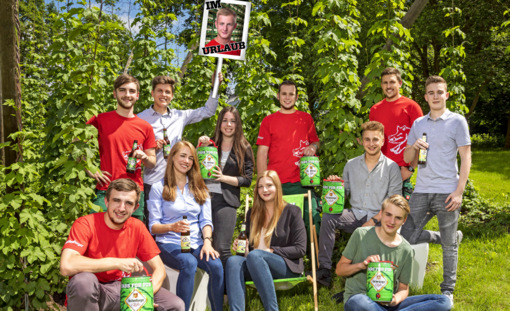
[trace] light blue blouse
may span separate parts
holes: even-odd
[[[185,214],[190,225],[191,247],[196,249],[203,244],[202,233],[202,229],[208,225],[212,228],[211,203],[210,198],[207,198],[205,203],[201,205],[197,203],[188,186],[188,178],[184,190],[183,194],[177,186],[177,195],[174,202],[166,201],[162,198],[162,194],[164,185],[164,179],[158,182],[153,184],[149,195],[149,199],[147,202],[149,214],[149,227],[152,234],[152,226],[155,224],[170,224],[181,220]],[[156,234],[156,241],[162,243],[180,244],[180,233],[171,231],[163,234]]]

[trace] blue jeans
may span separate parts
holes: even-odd
[[[350,297],[344,305],[344,310],[347,311],[407,311],[415,310],[424,311],[446,311],[451,309],[451,302],[446,296],[429,294],[429,295],[408,296],[405,300],[396,306],[390,307],[385,307],[378,303],[373,301],[365,294],[357,294]]]
[[[191,253],[181,253],[181,248],[179,244],[163,243],[157,243],[161,251],[160,255],[165,265],[171,268],[179,270],[179,276],[177,282],[176,295],[184,301],[186,310],[189,310],[194,287],[194,280],[197,266],[205,271],[209,274],[208,291],[209,300],[213,311],[220,311],[223,307],[224,283],[223,267],[220,258],[214,259],[210,257],[208,262],[205,256],[200,260],[200,252],[203,246],[200,246],[196,249],[191,248]]]
[[[430,243],[441,244],[443,251],[443,281],[440,286],[442,292],[448,291],[453,292],[455,286],[457,269],[458,257],[457,231],[460,208],[449,213],[445,208],[447,204],[445,201],[449,194],[441,194],[413,193],[410,200],[410,204],[411,212],[402,228],[401,233],[411,244]],[[423,230],[424,227],[435,214],[437,216],[440,232]]]
[[[278,304],[273,280],[278,279],[296,277],[300,274],[293,273],[287,266],[283,258],[276,254],[261,250],[253,250],[245,257],[237,256],[233,256],[228,259],[226,267],[226,283],[230,310],[236,311],[240,310],[245,311],[245,296],[246,294],[245,281],[253,280],[262,301],[265,310],[278,310]]]

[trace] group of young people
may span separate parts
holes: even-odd
[[[208,295],[212,310],[222,310],[226,292],[231,310],[245,310],[245,281],[252,279],[266,310],[279,310],[273,279],[297,276],[304,271],[303,258],[306,252],[308,217],[303,218],[299,208],[284,201],[282,195],[308,192],[299,182],[299,158],[317,154],[320,144],[311,114],[294,109],[299,93],[293,81],[282,81],[277,94],[281,109],[263,119],[257,140],[257,176],[253,206],[247,214],[246,225],[249,246],[246,257],[232,256],[231,247],[240,199],[240,187],[251,186],[255,158],[250,144],[244,136],[239,111],[229,106],[222,109],[212,138],[203,135],[198,142],[207,146],[213,140],[218,147],[219,164],[214,171],[213,180],[202,180],[195,146],[189,142],[181,140],[184,127],[214,115],[219,101],[211,96],[203,108],[187,110],[170,109],[175,81],[168,77],[160,76],[153,79],[152,87],[153,105],[137,116],[132,111],[139,94],[139,85],[136,78],[123,74],[114,83],[114,96],[117,100],[117,110],[93,117],[88,122],[98,129],[101,170],[90,174],[97,182],[95,203],[103,206],[104,213],[95,213],[79,218],[73,225],[68,239],[62,249],[61,274],[71,277],[67,289],[69,310],[109,310],[119,305],[120,278],[143,269],[142,261],[146,261],[153,271],[154,302],[158,310],[189,310],[197,266],[209,274]],[[383,71],[381,85],[386,98],[371,109],[369,122],[362,125],[362,143],[366,153],[347,162],[343,173],[346,195],[351,205],[340,214],[323,213],[319,237],[319,269],[316,281],[328,287],[331,281],[332,257],[336,229],[353,233],[336,267],[336,274],[347,278],[344,297],[344,310],[405,310],[410,307],[422,310],[449,310],[453,305],[453,290],[455,285],[458,244],[463,235],[457,229],[459,210],[470,165],[470,144],[466,121],[463,117],[446,109],[447,89],[446,81],[436,75],[427,79],[425,99],[429,103],[430,113],[423,117],[419,105],[398,93],[402,82],[398,69],[388,68]],[[444,258],[444,281],[441,285],[442,295],[408,296],[413,254],[410,244],[425,242],[442,243]],[[391,302],[383,304],[373,302],[366,295],[366,271],[369,261],[389,261],[395,263],[395,293]],[[161,287],[165,274],[164,265],[179,270],[176,296]],[[419,150],[427,150],[427,164],[419,166],[416,187],[409,201],[409,179],[417,165]],[[135,139],[139,144],[133,155],[138,161],[134,175],[126,172],[127,157]],[[189,253],[181,253],[180,234],[190,231],[191,248]],[[423,231],[423,227],[434,214],[438,216],[440,232]],[[313,220],[318,229],[321,218],[316,198],[312,199]],[[457,173],[457,149],[461,156],[460,178]],[[169,140],[172,147],[167,158],[162,154]],[[427,141],[421,138],[427,132]],[[402,227],[402,236],[396,232]]]

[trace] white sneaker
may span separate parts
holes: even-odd
[[[442,291],[442,295],[446,296],[449,299],[451,303],[451,307],[452,309],[454,305],[453,294],[454,293],[447,291],[443,292]]]

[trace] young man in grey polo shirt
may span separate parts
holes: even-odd
[[[324,286],[329,286],[331,281],[331,270],[332,264],[331,259],[335,241],[335,230],[339,229],[345,232],[351,233],[360,226],[373,226],[379,224],[381,217],[381,206],[383,201],[390,196],[396,194],[401,194],[402,188],[402,180],[399,165],[381,153],[381,148],[384,143],[384,127],[380,122],[370,121],[362,125],[362,141],[365,153],[348,161],[344,168],[343,173],[345,192],[345,198],[349,197],[351,208],[343,210],[341,214],[329,214],[323,211],[322,223],[319,238],[319,258],[320,268],[317,275],[317,281]],[[337,179],[337,176],[331,176],[327,179]]]
[[[152,184],[161,180],[164,176],[166,168],[166,160],[164,156],[163,148],[165,144],[164,133],[165,131],[172,146],[182,138],[183,131],[186,125],[196,123],[215,114],[218,104],[218,98],[209,98],[203,107],[196,109],[180,110],[168,108],[174,96],[175,80],[167,76],[156,76],[152,81],[152,90],[151,94],[154,100],[154,105],[138,114],[138,117],[148,122],[153,128],[156,140],[156,165],[152,168],[144,167],[144,172],[143,179],[145,202],[147,202]],[[145,218],[148,224],[148,211],[146,207],[145,212],[147,213]],[[219,73],[220,84],[223,78],[221,73]]]
[[[416,120],[413,125],[409,134],[404,156],[405,162],[413,162],[418,159],[420,150],[427,150],[426,164],[418,166],[418,171],[415,190],[410,201],[411,213],[407,221],[402,228],[402,235],[412,244],[427,242],[441,244],[443,251],[443,281],[440,286],[441,292],[451,300],[453,307],[453,292],[455,287],[458,255],[458,246],[463,234],[457,230],[458,221],[462,199],[471,166],[471,144],[467,121],[463,116],[449,111],[446,107],[446,101],[449,97],[446,81],[440,76],[430,76],[426,82],[426,91],[425,98],[430,108],[430,113]],[[427,231],[422,229],[435,214],[439,224],[439,232]],[[461,160],[460,175],[458,174],[457,157],[457,151],[460,155]],[[421,138],[426,132],[426,141]]]

